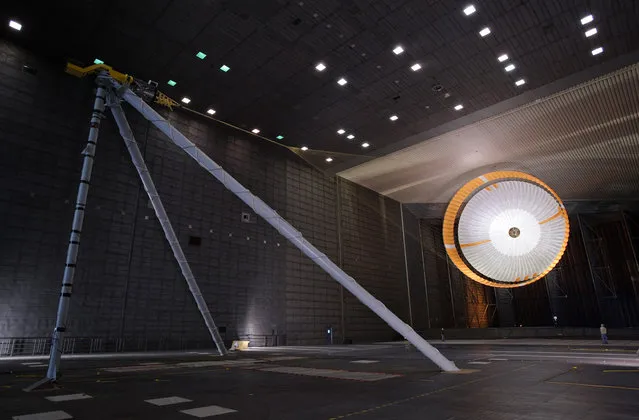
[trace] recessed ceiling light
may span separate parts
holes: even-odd
[[[351,140],[355,138],[355,136],[353,134],[349,134],[347,137],[347,139]]]
[[[168,80],[167,84],[170,86],[172,86],[172,87],[176,86],[177,83],[176,82],[172,80]]]
[[[230,69],[231,68],[226,65],[222,65],[220,68],[220,70],[224,72],[228,72]]]
[[[187,97],[184,97],[180,100],[185,104],[189,104],[191,101],[191,99]]]
[[[9,25],[12,29],[19,31],[22,29],[22,25],[20,23],[13,20],[10,20]]]
[[[346,132],[345,131],[344,129],[338,129],[337,132],[337,134],[342,135]]]
[[[347,80],[344,78],[340,78],[337,82],[339,85],[344,86],[346,83],[347,85]]]
[[[602,47],[598,47],[594,49],[591,52],[592,56],[597,55],[603,52],[603,48]]]
[[[454,109],[457,111],[461,110],[462,108],[463,110],[463,105],[461,104],[457,104],[459,105],[454,106]]]
[[[503,54],[499,56],[498,59],[499,62],[503,62],[507,60],[509,59],[507,58],[509,58],[507,54]]]
[[[463,9],[464,14],[467,16],[471,15],[476,12],[476,7],[475,9],[474,5],[470,5]]]
[[[281,140],[285,137],[281,135],[279,135],[275,137],[279,140]]]
[[[371,145],[369,143],[365,142],[363,143],[362,143],[361,147],[363,148],[367,148]]]
[[[308,147],[304,146],[302,146],[301,149],[303,151],[307,151],[308,149]]]
[[[324,64],[320,62],[321,63],[318,63],[315,67],[316,70],[321,72],[322,71],[326,69],[326,68],[325,64]]]
[[[196,57],[203,60],[207,55],[201,51],[196,54]]]
[[[333,158],[332,157],[328,157],[324,160],[329,163],[333,161]]]
[[[96,58],[94,60],[94,64],[99,65],[104,64],[104,61],[100,60],[102,59]]]
[[[597,28],[591,28],[585,32],[585,36],[588,37],[590,37],[596,34],[597,34]]]
[[[393,115],[388,118],[392,121],[394,121],[398,120],[398,116],[397,115]]]
[[[417,63],[412,66],[411,65],[411,70],[416,71],[421,69],[423,67],[418,63]]]
[[[486,27],[479,32],[480,36],[484,37],[490,34],[491,32],[490,28]]]
[[[402,46],[398,45],[393,50],[393,54],[394,52],[397,56],[398,55],[404,52],[404,50]]]
[[[588,15],[582,18],[581,19],[581,24],[584,25],[585,25],[593,21],[594,19],[592,15]]]
[[[525,84],[526,83],[525,79],[520,79],[515,82],[516,87],[517,86],[520,86]]]
[[[503,69],[507,72],[509,72],[515,69],[515,65],[514,64],[510,64],[508,65]]]
[[[252,131],[252,133],[257,134],[261,131],[260,130],[256,128],[255,127]]]
[[[213,115],[217,112],[213,109],[211,108],[207,110],[207,114],[212,115]]]

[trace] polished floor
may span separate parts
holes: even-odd
[[[604,347],[590,341],[549,343],[447,342],[437,344],[441,351],[466,371],[462,374],[441,373],[418,353],[401,343],[381,343],[375,345],[255,349],[222,359],[212,352],[134,355],[65,359],[58,388],[25,393],[22,389],[43,375],[45,368],[42,358],[0,359],[0,418],[28,420],[89,419],[185,419],[208,418],[216,420],[257,419],[285,420],[290,419],[437,419],[635,419],[639,410],[639,360],[634,342]]]

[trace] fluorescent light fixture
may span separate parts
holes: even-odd
[[[94,60],[94,64],[98,65],[103,64],[104,64],[104,61],[100,60],[102,59],[96,58]]]
[[[256,128],[255,127],[252,131],[252,133],[256,134],[260,133],[260,130]]]
[[[514,64],[510,64],[508,65],[503,69],[507,72],[509,72],[515,69],[515,65]]]
[[[185,104],[189,104],[191,101],[191,99],[187,97],[184,97],[180,100]]]
[[[353,134],[349,134],[347,137],[347,139],[351,140],[355,138],[355,136]]]
[[[322,71],[326,69],[326,65],[320,62],[321,63],[318,63],[315,67],[316,70],[321,72]]]
[[[369,143],[365,142],[363,143],[362,143],[361,147],[363,148],[367,148],[371,145]]]
[[[22,29],[22,25],[18,22],[13,20],[10,20],[9,23],[9,27],[10,27],[15,30],[19,31]]]
[[[484,37],[490,34],[491,32],[490,28],[489,27],[485,27],[479,32],[480,36]]]
[[[338,129],[337,132],[337,134],[342,135],[346,132],[345,131],[344,129]]]
[[[467,16],[469,16],[476,12],[476,7],[475,9],[474,5],[470,5],[463,9],[464,14]]]
[[[499,62],[503,62],[507,60],[508,60],[509,56],[507,54],[503,54],[499,56],[498,59]]]
[[[304,146],[302,146],[301,149],[303,151],[307,151],[308,149],[308,147]]]
[[[393,115],[388,118],[392,121],[394,121],[398,120],[398,116],[397,115]]]
[[[457,104],[459,105],[455,105],[454,108],[457,111],[461,110],[462,108],[463,110],[463,105],[461,104]]]
[[[347,80],[345,78],[341,78],[336,82],[341,86],[343,86],[347,84]]]
[[[411,70],[416,71],[420,70],[423,67],[418,63],[417,63],[412,66],[411,65]]]
[[[196,54],[196,57],[203,60],[207,55],[201,51]]]
[[[404,52],[404,50],[402,46],[398,45],[393,50],[393,54],[394,52],[397,56],[398,55]]]
[[[324,160],[329,163],[333,161],[333,158],[332,157],[328,157]]]
[[[277,138],[275,139],[281,140],[285,137],[281,135],[279,135],[275,137]]]
[[[525,84],[526,83],[525,79],[520,79],[515,82],[516,87],[517,86],[520,86]]]
[[[168,80],[167,84],[170,86],[172,86],[172,87],[176,86],[177,83],[176,82],[172,80]]]
[[[597,47],[591,51],[591,54],[594,56],[599,54],[603,52],[603,48],[601,47]]]
[[[228,72],[230,69],[231,68],[226,65],[222,65],[220,68],[220,70],[224,72]]]
[[[597,34],[597,28],[595,27],[596,28],[592,28],[586,31],[585,34],[586,37],[590,37],[596,34]]]
[[[594,19],[592,15],[588,15],[582,18],[581,19],[581,24],[584,25],[585,25],[592,22]]]
[[[214,109],[210,108],[207,110],[207,114],[212,115],[213,115],[217,112]]]

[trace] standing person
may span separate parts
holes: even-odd
[[[602,323],[600,327],[600,332],[601,336],[602,344],[608,344],[607,329],[603,323]]]
[[[441,328],[441,341],[444,342],[446,341],[445,337],[444,328]]]

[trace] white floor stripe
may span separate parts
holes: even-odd
[[[48,367],[48,364],[31,364],[33,365],[29,365],[28,367],[33,368],[37,368]]]
[[[489,361],[508,361],[508,359],[504,358],[490,358]]]
[[[26,366],[30,365],[43,364],[40,362],[25,362],[20,364],[24,365],[28,365]]]
[[[54,396],[44,397],[48,400],[54,402],[59,402],[77,400],[94,398],[92,396],[82,393],[77,394],[59,395]]]
[[[210,406],[202,407],[191,409],[186,410],[182,410],[179,412],[186,414],[196,417],[203,418],[215,416],[230,413],[237,412],[237,410],[222,407],[214,405]]]
[[[176,404],[180,403],[191,402],[192,400],[176,396],[170,396],[172,397],[159,398],[155,399],[145,400],[145,402],[158,406],[163,406]]]
[[[354,360],[356,361],[351,361],[351,363],[360,364],[368,364],[379,363],[379,361],[377,360]]]
[[[261,371],[269,372],[286,373],[299,375],[320,377],[364,381],[375,381],[401,376],[399,375],[373,372],[357,372],[340,370],[294,367],[287,367],[281,366],[279,367],[274,367],[259,369]]]
[[[489,364],[492,362],[482,361],[472,361],[467,364],[485,365]]]
[[[12,420],[59,420],[72,419],[73,417],[67,413],[63,411],[54,411],[52,412],[46,412],[26,415],[18,416],[13,416]]]

